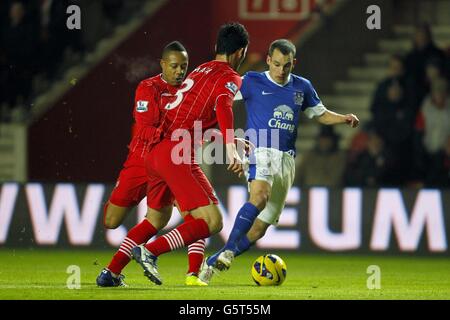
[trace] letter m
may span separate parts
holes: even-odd
[[[437,252],[446,251],[447,247],[441,195],[439,190],[421,190],[418,194],[409,221],[407,212],[400,191],[396,189],[381,189],[378,194],[375,212],[373,231],[371,239],[371,249],[376,250],[386,250],[389,246],[391,231],[393,229],[398,241],[400,250],[405,251],[416,251],[422,234],[425,228],[427,232],[428,246],[430,251]]]
[[[82,209],[80,214],[79,207],[74,185],[70,184],[57,184],[55,187],[52,200],[48,212],[42,185],[36,183],[26,185],[26,192],[33,228],[35,239],[38,244],[52,245],[57,243],[63,219],[66,225],[69,241],[72,245],[88,245],[91,243],[95,228],[98,214],[104,191],[104,186],[99,184],[94,184],[87,187]]]

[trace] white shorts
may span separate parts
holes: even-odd
[[[254,180],[260,180],[268,182],[272,188],[269,200],[264,210],[259,214],[257,218],[269,224],[276,225],[283,209],[288,192],[293,183],[295,175],[295,161],[293,156],[288,153],[276,149],[259,147],[254,150],[249,163],[245,171],[247,179],[249,183],[248,187],[250,192],[250,182]]]

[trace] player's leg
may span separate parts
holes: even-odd
[[[267,230],[270,225],[277,225],[281,214],[284,208],[287,196],[289,191],[292,186],[295,176],[295,162],[293,157],[286,153],[283,153],[281,162],[282,166],[282,170],[274,178],[272,189],[272,193],[266,206],[262,212],[260,213],[246,236],[242,237],[234,249],[234,256],[237,256],[248,250],[255,242],[264,236]]]
[[[235,255],[236,249],[239,245],[242,250],[247,249],[252,244],[246,240],[246,235],[252,227],[256,219],[260,213],[265,207],[270,196],[272,188],[269,182],[261,180],[253,180],[250,184],[250,196],[249,201],[242,206],[237,215],[228,239],[224,247],[207,259],[207,265],[211,266],[220,270],[226,270],[230,267]]]
[[[273,177],[273,183],[269,200],[264,208],[254,221],[246,234],[242,236],[236,243],[235,247],[230,250],[222,250],[215,254],[216,262],[209,262],[214,260],[209,257],[206,263],[202,265],[202,269],[199,278],[203,281],[209,283],[214,273],[229,268],[235,256],[239,255],[246,251],[259,239],[263,237],[270,225],[276,225],[283,209],[288,192],[292,185],[295,174],[295,163],[292,157],[286,154],[280,161],[281,165],[283,166],[282,170],[275,170],[276,173]]]
[[[143,158],[137,154],[133,153],[128,156],[123,168],[120,172],[115,186],[107,202],[104,207],[104,214],[103,218],[104,226],[108,229],[114,229],[121,225],[128,213],[146,196],[148,180]]]
[[[104,207],[104,217],[103,221],[105,228],[110,229],[115,229],[121,225],[123,221],[130,211],[131,211],[132,207],[125,207],[116,205],[112,203],[108,200]]]
[[[250,182],[250,196],[249,201],[244,204],[237,213],[234,224],[227,241],[223,248],[208,258],[207,263],[210,266],[215,266],[217,262],[217,258],[225,251],[229,252],[234,250],[241,239],[245,236],[252,226],[256,218],[265,207],[271,192],[271,185],[269,182],[262,180],[254,180]],[[225,259],[227,264],[219,266],[219,269],[227,269],[233,258],[228,252]]]
[[[277,225],[281,214],[285,204],[288,193],[293,183],[295,175],[295,162],[293,157],[285,153],[284,154],[281,162],[283,167],[281,174],[275,175],[272,187],[272,193],[266,206],[258,216],[247,234],[240,239],[233,250],[234,256],[237,256],[248,250],[255,242],[263,237],[270,225]]]
[[[136,247],[132,251],[133,258],[140,263],[144,270],[144,274],[153,282],[157,284],[162,284],[161,279],[156,266],[156,258],[162,254],[186,246],[198,240],[206,238],[220,230],[222,226],[222,218],[219,209],[214,205],[201,185],[195,178],[192,173],[191,164],[184,163],[175,165],[171,158],[171,151],[175,141],[164,140],[153,148],[146,160],[148,173],[160,178],[162,182],[166,184],[165,187],[173,193],[174,198],[176,198],[181,211],[189,211],[194,218],[183,223],[168,233],[145,245]],[[150,201],[149,207],[153,207],[150,203],[154,201],[155,197],[150,197]]]
[[[200,239],[206,238],[220,231],[222,227],[222,217],[219,208],[211,200],[208,193],[192,172],[192,163],[187,163],[175,164],[171,157],[172,153],[172,149],[177,143],[176,141],[164,140],[154,147],[150,155],[146,160],[149,172],[153,172],[159,176],[165,182],[172,192],[179,206],[181,211],[189,211],[194,219],[185,222],[164,236],[147,245],[147,249],[157,256],[161,254],[190,244]]]
[[[206,241],[205,239],[201,239],[193,243],[188,246],[188,250],[189,268],[186,279],[186,285],[199,285],[203,286],[207,284],[199,279],[198,276],[204,257]],[[200,167],[200,166],[194,163],[192,166],[192,173],[197,180],[202,186],[208,195],[212,202],[214,204],[218,205],[219,202],[214,193],[214,191],[206,176]],[[191,215],[186,216],[193,218]]]
[[[121,171],[115,187],[112,192],[110,197],[104,208],[104,214],[103,221],[106,228],[110,229],[114,229],[121,225],[124,219],[133,207],[137,206],[141,200],[145,197],[147,190],[148,179],[142,158],[134,154],[130,154]],[[97,284],[102,287],[119,286],[124,285],[123,277],[120,273],[130,260],[129,250],[136,243],[146,242],[159,229],[152,227],[154,226],[145,219],[145,220],[130,230],[112,259],[108,266],[104,268],[97,278]]]
[[[271,224],[263,221],[258,218],[256,218],[252,226],[247,234],[243,236],[237,244],[234,250],[234,256],[236,257],[247,251],[251,246],[255,244],[257,240],[261,239],[265,234],[268,228]]]
[[[198,276],[204,258],[204,254],[206,243],[206,239],[200,239],[193,243],[188,246],[188,268],[185,280],[185,284],[189,286],[206,286],[207,284],[199,279]],[[183,214],[184,221],[188,221],[194,218],[189,214]]]
[[[243,236],[249,231],[259,213],[265,208],[271,193],[272,186],[269,182],[262,180],[253,180],[250,184],[250,196],[249,201],[242,206],[238,213],[228,240],[224,248],[226,250],[233,250],[240,239]]]
[[[249,190],[250,194],[249,201],[244,204],[237,213],[234,224],[227,241],[223,248],[207,259],[207,265],[217,267],[221,269],[227,269],[231,263],[232,259],[232,251],[240,240],[250,229],[257,216],[265,207],[271,193],[271,187],[273,183],[274,176],[278,167],[273,162],[275,157],[275,162],[278,158],[278,150],[275,154],[270,148],[257,148],[250,158],[250,164],[246,173],[249,184]],[[217,259],[221,254],[223,258],[218,267],[217,265]]]
[[[198,240],[206,238],[210,235],[208,224],[203,218],[198,218],[194,215],[195,213],[191,211],[194,218],[186,221],[168,233],[156,238],[157,239],[145,245],[140,245],[132,249],[131,253],[133,257],[141,266],[144,270],[144,274],[151,281],[159,285],[163,283],[157,267],[156,263],[158,256],[164,253],[169,252],[193,243]]]
[[[131,250],[135,247],[146,242],[160,230],[166,226],[171,216],[173,205],[169,205],[157,210],[148,208],[147,214],[143,221],[133,227],[127,234],[119,248],[106,268],[102,272],[97,279],[97,284],[100,286],[119,286],[123,285],[123,275],[120,274],[131,259]]]
[[[247,251],[255,242],[264,236],[269,226],[276,223],[284,205],[284,200],[275,199],[274,194],[276,194],[276,185],[274,182],[274,192],[269,200],[266,207],[258,216],[254,221],[248,232],[241,237],[232,250],[219,250],[215,255],[208,258],[202,266],[199,278],[208,285],[213,276],[221,271],[226,270],[230,267],[233,260],[236,257]],[[211,257],[215,258],[215,262],[209,265]],[[283,205],[272,205],[277,201]],[[221,267],[226,264],[228,267]]]
[[[206,286],[207,284],[199,279],[198,275],[204,256],[205,247],[206,243],[205,239],[200,239],[193,243],[188,246],[188,269],[185,280],[185,284],[189,286]],[[182,212],[179,207],[176,201],[174,202],[183,218],[184,221],[188,221],[195,218],[188,212]]]

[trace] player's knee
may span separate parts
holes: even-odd
[[[157,211],[152,209],[150,209],[147,213],[146,218],[149,222],[155,229],[160,230],[167,226],[168,223],[171,217],[171,213],[172,209],[171,206],[169,209],[165,208],[163,208]]]
[[[221,231],[223,227],[223,224],[221,220],[217,221],[215,220],[208,225],[211,236],[213,234],[215,234]]]
[[[204,220],[208,226],[209,231],[211,235],[214,234],[215,234],[221,231],[223,227],[222,217],[221,216],[211,215],[212,216],[203,217]]]
[[[122,222],[117,219],[115,219],[115,217],[111,215],[106,214],[104,220],[104,227],[108,229],[115,229],[119,226],[120,226],[121,223]]]
[[[250,202],[255,206],[261,211],[264,209],[268,201],[269,197],[269,192],[268,192],[265,190],[257,190],[253,192],[252,192],[250,196]]]
[[[156,218],[158,219],[152,218],[154,219],[147,217],[147,219],[150,223],[156,230],[160,230],[167,226],[167,225],[169,221],[170,217],[169,218],[169,219],[158,217],[160,218]]]
[[[213,229],[211,233],[214,233],[215,234],[221,231],[223,227],[223,223],[222,219],[219,219],[215,220],[212,227],[213,227]]]

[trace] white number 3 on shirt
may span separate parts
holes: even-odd
[[[183,98],[183,94],[191,89],[194,83],[195,82],[191,79],[186,79],[183,83],[184,87],[183,87],[176,92],[176,100],[171,103],[167,103],[164,109],[169,110],[176,108],[182,102]]]

